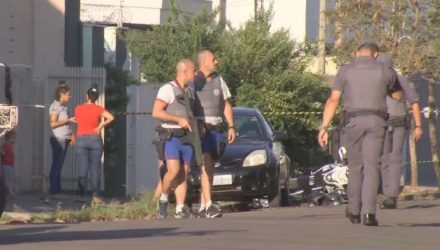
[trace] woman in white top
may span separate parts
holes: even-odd
[[[50,187],[49,191],[51,195],[61,193],[61,172],[62,168],[69,144],[73,143],[72,130],[70,124],[74,123],[76,122],[74,117],[69,117],[68,110],[66,105],[70,100],[71,96],[69,87],[64,83],[66,82],[61,79],[55,93],[55,99],[49,109],[50,125],[52,129],[52,135],[50,139],[50,143],[52,150],[52,162],[49,179],[50,179]]]

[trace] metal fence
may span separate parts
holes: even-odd
[[[47,191],[49,186],[49,174],[52,155],[49,142],[50,137],[52,133],[49,124],[49,108],[54,99],[54,94],[60,80],[65,80],[71,90],[72,97],[71,101],[68,105],[69,111],[73,116],[74,108],[85,101],[87,89],[94,83],[96,83],[101,92],[104,93],[106,78],[106,70],[103,68],[96,68],[88,69],[73,67],[75,68],[63,68],[55,69],[48,73],[47,77],[41,78],[34,78],[32,75],[32,68],[28,65],[9,65],[10,68],[12,100],[14,105],[18,106],[19,120],[17,128],[17,140],[15,148],[16,161],[14,166],[15,178],[14,190],[18,192],[36,192]],[[77,162],[74,156],[74,152],[73,147],[70,147],[62,172],[62,186],[63,190],[77,190]],[[3,93],[5,85],[5,67],[0,64],[0,92]],[[97,103],[104,106],[105,100],[104,95],[101,95]],[[0,93],[0,103],[6,103],[5,95]],[[0,144],[4,142],[0,139]]]
[[[73,116],[75,107],[80,104],[86,102],[86,92],[93,84],[97,84],[98,88],[100,91],[101,95],[97,102],[100,106],[105,106],[105,98],[104,94],[106,79],[106,72],[105,68],[96,68],[88,69],[76,67],[72,67],[70,68],[64,68],[52,71],[48,75],[47,81],[44,88],[45,89],[44,102],[44,135],[43,139],[44,151],[43,188],[44,190],[48,190],[49,184],[49,174],[52,154],[49,142],[49,140],[52,135],[52,131],[49,125],[49,108],[54,99],[54,93],[59,84],[58,83],[59,80],[64,80],[69,87],[71,91],[72,98],[68,104],[69,115]],[[68,151],[62,171],[62,190],[77,190],[77,185],[78,163],[75,156],[74,147],[69,147]],[[104,183],[104,179],[102,174],[102,186]],[[72,128],[75,130],[76,128],[73,124]]]

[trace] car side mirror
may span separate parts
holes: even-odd
[[[275,131],[272,136],[272,141],[277,142],[282,142],[287,140],[288,138],[287,134],[285,132],[281,131]]]

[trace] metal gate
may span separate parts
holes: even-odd
[[[86,102],[86,92],[93,84],[97,84],[101,94],[97,102],[100,106],[105,106],[105,94],[106,72],[105,68],[92,68],[90,69],[75,67],[63,68],[49,73],[47,81],[45,85],[44,106],[44,119],[45,123],[44,130],[44,171],[43,186],[45,191],[47,191],[49,187],[49,175],[52,156],[49,140],[52,135],[52,132],[49,123],[49,108],[54,99],[54,93],[59,84],[58,83],[59,80],[64,80],[71,90],[71,100],[68,104],[69,115],[73,116],[75,107],[80,104]],[[75,155],[74,146],[70,146],[62,170],[62,190],[77,190],[78,163]],[[104,176],[103,173],[101,182],[104,186]],[[76,127],[74,124],[72,127],[74,131],[76,131]],[[103,171],[102,165],[101,163],[101,171]],[[103,156],[101,161],[103,164]]]

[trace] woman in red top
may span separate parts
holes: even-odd
[[[78,182],[79,186],[79,193],[83,199],[85,192],[88,172],[90,169],[91,175],[92,201],[94,203],[101,203],[100,194],[101,164],[101,158],[103,151],[103,144],[101,134],[102,129],[112,122],[114,119],[113,115],[103,108],[95,103],[99,96],[98,88],[94,86],[87,91],[87,102],[76,107],[75,112],[75,117],[77,121],[77,127],[76,152],[79,164],[79,178]]]

